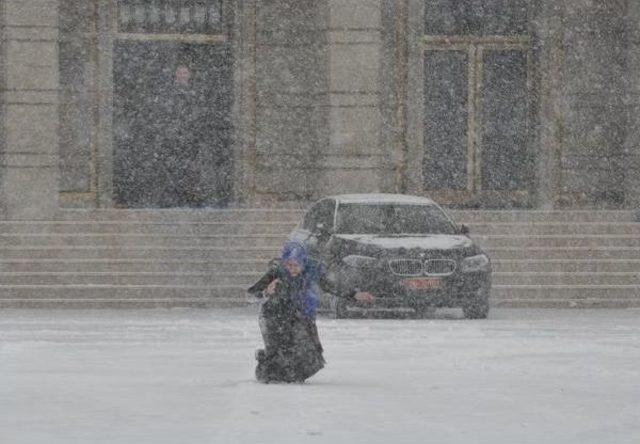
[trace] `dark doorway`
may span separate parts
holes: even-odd
[[[528,112],[527,67],[527,55],[524,51],[514,50],[484,50],[483,55],[483,81],[481,95],[482,132],[481,137],[480,181],[482,190],[499,191],[527,190],[532,180],[530,173],[533,169],[532,160],[527,141]]]
[[[129,208],[145,208],[226,206],[231,198],[233,178],[233,158],[231,150],[233,88],[231,55],[228,43],[210,44],[186,44],[177,42],[137,41],[116,41],[114,49],[114,200],[117,206]]]
[[[424,51],[424,147],[423,169],[424,189],[431,196],[448,205],[475,207],[526,207],[530,205],[533,164],[533,157],[529,149],[528,136],[529,91],[528,82],[528,47],[513,44],[461,42],[450,48],[447,43],[427,46]]]
[[[424,154],[422,167],[423,191],[443,204],[475,208],[499,208],[530,207],[533,201],[534,155],[530,148],[530,99],[533,95],[531,69],[532,46],[530,34],[531,2],[524,0],[425,0],[423,47],[423,134]]]

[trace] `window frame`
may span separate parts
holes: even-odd
[[[328,198],[319,201],[312,206],[305,215],[304,220],[303,218],[302,228],[307,230],[313,233],[315,229],[320,220],[318,216],[313,213],[321,214],[322,211],[324,211],[323,205],[327,205],[327,209],[329,209],[329,204],[332,208],[331,215],[330,227],[330,231],[335,229],[336,208],[336,201],[332,199]],[[308,222],[307,218],[314,216],[315,222],[309,226],[307,223]]]

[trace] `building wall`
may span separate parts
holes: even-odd
[[[559,12],[562,17],[562,114],[561,119],[563,128],[561,151],[559,155],[560,166],[559,195],[558,204],[565,206],[590,205],[611,207],[624,206],[626,198],[625,177],[633,172],[627,169],[628,154],[625,149],[626,134],[631,130],[628,120],[626,97],[632,73],[627,66],[628,28],[628,8],[632,1],[583,1],[566,1]]]
[[[327,117],[328,144],[325,151],[319,190],[321,194],[334,194],[344,192],[363,192],[383,189],[385,172],[384,166],[384,149],[381,143],[381,108],[383,101],[382,93],[385,80],[382,74],[383,28],[383,13],[380,0],[330,0],[328,6],[329,20],[327,33],[329,60],[328,70],[329,88]]]
[[[627,155],[625,166],[627,170],[624,181],[625,193],[625,206],[636,209],[640,206],[640,85],[640,40],[640,2],[629,1],[627,8],[627,20],[626,24],[627,34],[626,61],[626,69],[627,91],[622,102],[627,108],[626,132],[623,152]]]
[[[99,92],[97,78],[97,57],[96,38],[98,34],[98,25],[97,21],[98,11],[96,2],[77,2],[66,0],[60,0],[59,35],[58,39],[60,76],[59,95],[60,142],[59,147],[60,164],[59,193],[92,193],[95,189],[95,171],[93,155],[97,142],[97,124],[96,105]]]
[[[290,200],[309,201],[330,193],[376,190],[380,188],[382,155],[380,147],[380,100],[381,84],[380,71],[382,23],[380,6],[378,0],[338,1],[266,1],[257,3],[256,40],[256,173],[252,192],[254,201]]]
[[[0,87],[3,93],[0,105],[1,129],[0,203],[4,217],[18,218],[47,218],[57,209],[58,147],[58,15],[57,2],[49,0],[3,0],[0,4],[1,44]]]
[[[234,41],[236,78],[234,153],[236,157],[234,206],[262,205],[274,202],[306,202],[328,193],[367,191],[394,191],[424,193],[418,173],[423,153],[418,136],[424,95],[418,78],[423,60],[419,57],[424,8],[424,0],[322,0],[246,0],[234,2],[235,15],[228,34]],[[62,0],[3,0],[2,5],[2,166],[0,173],[4,217],[45,217],[60,207],[111,207],[111,95],[113,1],[77,2]],[[529,148],[533,156],[531,194],[525,205],[541,208],[631,208],[638,204],[640,156],[638,149],[638,80],[640,7],[631,1],[579,0],[529,0],[528,34],[532,64],[531,77]],[[501,199],[475,201],[474,206],[500,206]]]
[[[322,155],[327,145],[328,136],[326,118],[328,81],[326,69],[328,61],[326,28],[327,24],[327,2],[309,0],[257,1],[255,62],[256,76],[256,112],[255,116],[256,134],[256,169],[252,192],[255,200],[311,200],[316,194]]]

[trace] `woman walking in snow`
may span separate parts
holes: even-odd
[[[318,287],[339,297],[344,297],[361,302],[372,302],[373,298],[372,294],[352,292],[344,296],[326,277],[322,266],[309,259],[306,249],[302,244],[295,242],[286,242],[280,260],[273,261],[267,273],[247,291],[259,297],[265,297],[266,301],[262,304],[259,322],[265,348],[256,352],[258,363],[256,369],[256,378],[261,382],[302,382],[316,373],[324,367],[323,349],[319,338],[315,321],[316,311],[319,304]]]

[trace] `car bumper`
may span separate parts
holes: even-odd
[[[371,292],[375,297],[375,303],[369,307],[395,308],[425,306],[446,307],[459,307],[470,301],[489,298],[491,284],[491,272],[475,272],[473,273],[460,273],[442,279],[440,288],[422,289],[412,289],[402,284],[400,280],[377,281],[371,285],[363,285],[359,290]]]

